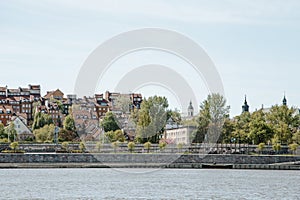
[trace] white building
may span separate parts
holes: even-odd
[[[12,119],[13,124],[14,122],[15,129],[17,133],[19,141],[20,140],[25,140],[30,138],[34,138],[34,136],[31,130],[27,127],[25,119],[21,119],[23,118],[19,116],[13,116]]]
[[[171,140],[173,143],[178,144],[190,144],[191,142],[192,132],[197,128],[193,126],[179,126],[176,128],[166,129],[164,137],[167,140]]]

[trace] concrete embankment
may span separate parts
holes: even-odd
[[[258,156],[244,155],[217,155],[211,154],[206,156],[199,154],[189,154],[185,155],[175,154],[107,154],[103,153],[91,154],[86,153],[82,154],[6,154],[2,153],[0,156],[0,168],[105,168],[109,167],[118,168],[192,168],[196,169],[207,168],[219,168],[242,169],[288,169],[293,170],[300,169],[300,156],[265,155]]]

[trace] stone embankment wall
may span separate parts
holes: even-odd
[[[89,154],[88,153],[82,154],[10,154],[0,153],[0,163],[68,163],[88,163],[121,164],[145,164],[149,163],[162,164],[179,163],[177,164],[192,163],[199,163],[222,164],[269,164],[280,163],[295,162],[300,161],[300,156],[292,156],[270,155],[253,156],[247,155],[216,155],[210,154],[205,156],[198,154],[190,154],[186,155],[174,154],[115,154],[111,153]]]

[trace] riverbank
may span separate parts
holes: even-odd
[[[288,170],[300,170],[300,156],[284,155],[238,155],[234,154],[230,155],[210,154],[209,155],[193,154],[131,154],[117,154],[99,153],[95,154],[81,153],[72,154],[64,153],[48,153],[26,154],[8,154],[2,153],[0,156],[0,168],[106,168],[110,167],[115,168],[184,168],[188,169],[217,168],[240,169],[272,169],[279,170],[283,169]]]
[[[0,163],[0,169],[27,169],[60,168],[153,168],[184,169],[238,169],[273,170],[300,170],[300,165],[295,165],[291,164],[287,165],[274,165],[262,164],[258,165],[248,164],[234,164],[230,165],[214,164],[196,164],[192,163],[178,164],[179,163],[166,165],[152,163],[144,164],[140,163],[136,164],[112,164],[108,165],[100,163],[42,163]]]

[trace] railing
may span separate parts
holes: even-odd
[[[258,150],[257,145],[239,144],[192,144],[188,146],[184,145],[169,144],[164,148],[160,148],[158,144],[151,144],[151,147],[149,149],[145,148],[143,144],[135,144],[134,150],[130,151],[126,143],[118,143],[114,148],[112,144],[101,144],[99,149],[99,143],[95,142],[87,142],[85,145],[85,152],[98,153],[126,153],[130,152],[135,153],[164,153],[197,154],[262,154],[266,155],[281,154],[294,154],[292,153],[300,154],[300,151],[293,152],[289,150],[288,146],[281,146],[281,151],[274,151],[271,145],[266,145],[264,149],[261,151]],[[20,143],[18,148],[26,152],[31,153],[37,152],[38,153],[56,152],[60,152],[64,151],[61,144],[46,144],[28,143],[24,144]],[[67,152],[71,152],[73,150],[79,150],[79,143],[69,143],[67,148]],[[0,152],[4,150],[9,149],[9,143],[0,143]]]

